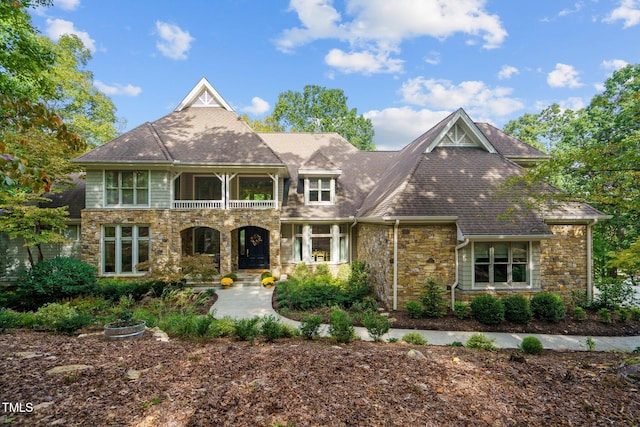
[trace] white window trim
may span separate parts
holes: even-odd
[[[296,233],[295,228],[296,224],[292,225],[293,246],[292,257],[292,263],[303,262],[307,264],[319,264],[323,263],[334,264],[339,264],[348,262],[349,248],[349,236],[348,229],[341,233],[339,223],[318,223],[310,224],[306,223],[301,225],[301,233]],[[313,260],[312,247],[312,242],[313,238],[330,238],[330,252],[329,257],[331,261],[325,261],[317,262]],[[330,225],[330,233],[312,234],[312,225]],[[296,261],[296,239],[300,239],[301,243],[302,259]],[[345,259],[341,259],[340,255],[341,253],[340,242],[342,238],[346,238],[346,248]]]
[[[331,177],[321,176],[313,176],[311,177],[305,177],[304,182],[304,189],[305,205],[335,205],[335,178]],[[323,191],[320,187],[320,180],[327,180],[328,178],[330,185],[329,192],[330,190],[330,201],[321,201],[321,192]],[[318,201],[310,201],[310,181],[317,181],[319,186],[318,189],[313,191],[318,191]]]
[[[502,242],[492,240],[490,241],[474,241],[471,248],[471,263],[470,261],[472,290],[479,289],[533,289],[533,256],[532,251],[533,246],[531,241],[524,241]],[[476,263],[475,258],[475,248],[477,243],[487,243],[492,244],[501,243],[507,243],[510,245],[513,243],[525,243],[527,246],[527,282],[476,282],[475,275],[475,267]],[[511,246],[509,246],[509,266],[514,265],[512,260],[513,256]]]
[[[122,227],[133,227],[131,240],[132,242],[132,260],[139,260],[138,246],[137,242],[141,240],[147,240],[149,243],[149,260],[151,260],[151,230],[149,224],[103,224],[101,234],[101,271],[103,276],[122,276],[145,275],[147,271],[136,272],[136,262],[133,263],[132,272],[122,272]],[[106,258],[105,241],[115,241],[115,252],[116,272],[105,272]],[[115,227],[116,234],[114,238],[105,238],[105,227]],[[138,227],[149,227],[149,236],[140,239],[138,233]]]
[[[127,169],[110,169],[106,170],[103,170],[103,206],[113,208],[125,208],[129,209],[144,208],[149,208],[151,205],[151,174],[150,170],[142,169],[129,170]],[[147,172],[147,181],[148,185],[147,190],[147,204],[125,204],[121,203],[122,197],[122,182],[121,173],[124,172]],[[108,171],[118,172],[118,191],[119,193],[118,198],[120,202],[117,204],[108,204],[108,197],[107,195],[108,191],[106,177]],[[137,197],[136,188],[134,185],[134,201]]]

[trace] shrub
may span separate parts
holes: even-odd
[[[489,351],[494,351],[498,349],[495,345],[495,339],[489,338],[485,335],[481,333],[475,333],[466,341],[465,347],[473,349],[477,349]]]
[[[630,317],[631,313],[629,309],[623,308],[619,308],[616,313],[619,321],[622,322],[626,322]]]
[[[327,263],[323,263],[316,265],[316,267],[313,275],[317,278],[322,278],[325,282],[330,282],[333,278],[331,271]]]
[[[601,323],[610,324],[612,321],[611,315],[611,311],[606,308],[602,308],[597,311],[597,315]]]
[[[557,322],[564,318],[566,314],[566,307],[562,299],[559,295],[547,292],[540,292],[533,296],[530,303],[534,317],[540,320],[550,322]]]
[[[86,313],[77,313],[77,314],[58,320],[54,325],[54,329],[56,332],[61,333],[68,335],[73,335],[76,331],[85,327],[91,324],[93,320],[93,318],[90,314]]]
[[[114,278],[100,278],[97,283],[97,289],[96,294],[112,302],[118,302],[122,296],[132,296],[135,301],[139,301],[144,296],[148,294],[159,296],[163,294],[165,289],[176,288],[168,283],[156,280],[137,280]]]
[[[40,262],[32,268],[21,273],[16,283],[18,296],[23,307],[27,309],[34,309],[46,303],[58,301],[62,299],[91,294],[96,290],[96,269],[88,264],[72,258],[57,257],[52,259]]]
[[[345,287],[345,303],[347,307],[352,305],[355,302],[361,300],[370,293],[371,287],[369,281],[369,273],[364,262],[358,261],[353,261],[351,264],[351,273]]]
[[[0,309],[0,330],[8,329],[13,328],[18,328],[20,325],[20,313],[16,312],[12,310],[4,309]]]
[[[221,278],[228,278],[232,280],[233,282],[237,281],[237,275],[234,273],[227,273]]]
[[[306,339],[311,340],[315,337],[319,335],[319,329],[321,325],[323,320],[321,315],[315,314],[306,314],[302,320],[299,327],[301,333]]]
[[[427,345],[427,341],[425,337],[419,333],[417,332],[409,332],[402,337],[402,341],[403,341],[409,344],[418,345]]]
[[[425,291],[420,297],[424,310],[423,315],[432,318],[442,317],[446,314],[447,308],[447,301],[443,300],[446,293],[445,289],[432,280],[428,280],[425,286]]]
[[[582,321],[586,320],[587,315],[585,309],[579,306],[577,306],[573,308],[573,316],[576,321]]]
[[[351,265],[349,264],[341,264],[338,268],[338,270],[336,279],[340,282],[346,282],[348,281],[350,276],[351,276]]]
[[[194,337],[198,339],[202,339],[206,338],[209,334],[209,330],[214,320],[210,315],[206,315],[202,316],[197,316],[194,322],[193,333]]]
[[[180,265],[182,273],[191,277],[191,278],[203,281],[212,281],[219,273],[214,265],[211,257],[207,255],[201,254],[202,255],[187,256],[183,256],[180,261]]]
[[[307,280],[311,275],[309,268],[304,262],[297,263],[291,275],[291,278],[301,281]]]
[[[353,320],[347,311],[335,307],[330,316],[329,335],[339,343],[350,343],[354,338],[354,331]]]
[[[413,319],[417,319],[421,317],[424,311],[424,308],[422,304],[416,301],[409,301],[406,303],[407,313],[408,311],[408,316]]]
[[[242,341],[248,341],[252,344],[260,332],[259,326],[258,326],[260,319],[259,317],[254,317],[250,319],[240,319],[235,321],[235,337]]]
[[[351,309],[353,311],[359,311],[363,312],[370,311],[377,311],[379,307],[377,302],[375,298],[367,296],[362,299],[361,301],[357,301],[352,304]]]
[[[528,354],[534,354],[532,355],[542,354],[543,350],[543,346],[541,342],[537,337],[532,336],[528,336],[524,338],[519,347],[522,351]]]
[[[281,337],[284,338],[292,338],[296,337],[300,335],[299,330],[294,326],[290,324],[285,323],[281,323],[280,325],[281,333]]]
[[[231,317],[226,316],[220,319],[215,319],[210,326],[210,332],[211,336],[215,338],[226,337],[230,337],[235,335],[235,322]]]
[[[629,280],[609,278],[604,279],[596,282],[595,286],[599,291],[593,303],[593,308],[606,308],[612,310],[616,309],[623,305],[633,304],[634,300],[634,289],[631,281]]]
[[[471,316],[471,312],[468,303],[458,301],[454,303],[453,312],[456,317],[461,320],[463,320]]]
[[[632,307],[630,310],[630,314],[632,319],[636,321],[640,321],[640,307]]]
[[[281,306],[297,310],[307,310],[323,306],[343,306],[345,299],[344,293],[338,285],[332,284],[320,283],[311,278],[304,282],[293,279],[286,282],[281,283],[278,288],[277,298]]]
[[[275,316],[271,315],[265,315],[261,320],[261,333],[267,342],[273,342],[277,339],[282,337],[282,326],[279,320]]]
[[[489,325],[497,325],[504,321],[505,315],[505,308],[502,300],[489,294],[484,294],[474,297],[471,301],[470,305],[472,313],[475,319],[484,324]]]
[[[502,298],[505,310],[505,319],[514,323],[526,325],[530,323],[533,317],[533,316],[529,300],[521,295],[510,295]]]
[[[389,331],[391,327],[391,322],[388,317],[382,315],[375,311],[370,310],[365,312],[362,321],[362,325],[366,328],[368,332],[375,342],[381,341],[381,337]]]
[[[77,315],[77,311],[67,303],[62,304],[58,303],[50,303],[44,305],[37,310],[36,315],[37,326],[43,330],[54,331],[56,323],[65,319],[67,319]]]

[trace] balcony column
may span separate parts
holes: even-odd
[[[332,235],[332,239],[330,259],[333,262],[340,260],[340,226],[337,224],[333,224],[331,227]]]

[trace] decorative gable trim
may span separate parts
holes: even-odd
[[[478,147],[495,154],[497,151],[463,109],[459,109],[452,117],[449,122],[434,139],[424,152],[430,153],[437,147]]]
[[[223,108],[229,111],[234,111],[231,107],[220,95],[207,80],[203,77],[198,83],[180,103],[174,111],[181,111],[188,107],[206,107]]]

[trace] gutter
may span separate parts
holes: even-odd
[[[466,238],[463,243],[460,244],[455,247],[455,282],[451,286],[451,310],[453,310],[455,302],[455,290],[459,283],[459,250],[466,246],[470,243],[470,239]]]
[[[598,219],[594,218],[592,222],[587,225],[587,301],[592,302],[593,298],[593,245],[592,241],[593,233],[593,226],[598,223]]]
[[[354,218],[353,223],[350,227],[349,236],[349,245],[353,245],[354,240],[353,239],[353,228],[357,225],[358,221],[357,218]],[[353,261],[353,257],[352,256],[354,252],[353,251],[354,247],[351,247],[349,251],[349,262]]]
[[[397,312],[398,298],[398,243],[398,229],[400,221],[399,219],[396,219],[394,226],[393,243],[393,298],[393,310]]]

